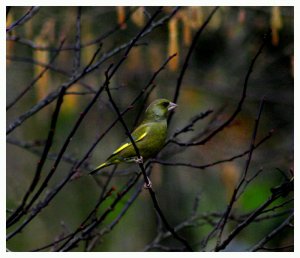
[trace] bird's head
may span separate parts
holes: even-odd
[[[170,101],[166,99],[157,99],[150,104],[146,110],[146,115],[145,119],[148,120],[153,120],[157,121],[161,120],[166,119],[169,112],[177,107],[177,104],[173,103]]]

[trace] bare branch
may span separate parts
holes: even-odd
[[[203,169],[227,162],[229,162],[242,157],[248,154],[250,154],[249,153],[251,149],[247,149],[249,150],[243,152],[243,153],[238,154],[226,159],[222,159],[217,161],[202,165],[198,165],[190,163],[180,162],[170,162],[162,160],[157,159],[153,159],[149,162],[153,163],[156,163],[167,166],[180,166],[193,168],[198,169]],[[255,144],[253,148],[256,149],[271,137],[272,135],[273,130],[271,130],[267,136],[266,136],[262,139],[256,144]]]
[[[291,192],[293,189],[293,180],[284,183],[279,186],[283,191],[271,193],[273,194],[260,206],[249,215],[244,221],[237,225],[237,226],[228,236],[224,241],[215,248],[215,251],[220,251],[226,248],[227,246],[232,240],[237,235],[253,221],[257,217],[271,204],[276,200],[281,197],[286,193]]]
[[[64,43],[65,39],[64,38],[61,42],[57,52],[55,54],[51,59],[50,61],[45,67],[32,81],[12,102],[7,105],[6,110],[7,111],[11,108],[27,93],[35,84],[38,80],[42,78],[45,73],[46,73],[50,66],[51,66],[58,56],[60,52],[60,50]]]
[[[260,241],[249,250],[250,251],[254,252],[259,250],[263,248],[265,244],[269,241],[276,235],[281,232],[284,228],[288,226],[290,222],[293,218],[294,217],[294,213],[291,213],[286,220],[281,223],[278,227],[273,230],[268,234]]]
[[[25,194],[22,201],[20,205],[14,212],[7,220],[7,225],[8,227],[12,225],[15,221],[15,219],[18,219],[20,213],[23,214],[27,212],[30,206],[27,206],[25,210],[24,208],[28,199],[30,195],[35,189],[39,181],[42,170],[44,165],[47,158],[48,153],[52,145],[53,140],[56,126],[63,99],[66,89],[67,88],[62,88],[58,99],[57,102],[55,110],[52,116],[50,128],[48,135],[48,136],[40,161],[38,162],[34,178],[33,179],[29,188]]]
[[[246,161],[245,167],[242,178],[237,186],[234,190],[229,203],[223,217],[223,221],[221,218],[220,225],[220,229],[217,242],[216,249],[217,251],[220,242],[221,240],[222,234],[226,224],[229,215],[233,207],[234,202],[236,201],[237,195],[240,189],[244,183],[245,182],[252,156],[254,150],[255,142],[259,124],[262,111],[264,104],[264,97],[261,102],[257,117],[255,121],[255,123],[251,140],[249,152],[248,157]]]
[[[246,97],[248,85],[248,82],[254,66],[257,59],[261,53],[269,38],[270,34],[270,32],[268,32],[265,36],[263,42],[260,47],[258,51],[252,60],[249,68],[246,75],[243,87],[241,98],[237,106],[237,107],[231,116],[220,126],[206,137],[203,139],[199,141],[187,143],[183,143],[177,142],[176,143],[181,146],[188,146],[203,145],[211,139],[217,134],[220,132],[232,122],[240,112],[242,109],[243,104]]]
[[[7,133],[7,134],[11,133],[14,129],[21,125],[23,122],[49,104],[57,98],[61,89],[63,87],[67,89],[70,87],[87,74],[86,70],[90,67],[92,63],[98,54],[101,48],[101,45],[95,52],[90,62],[80,74],[70,81],[64,84],[57,90],[51,93],[38,103],[34,106],[28,111],[23,114],[8,126]]]
[[[73,62],[73,76],[75,76],[78,71],[79,71],[81,59],[80,44],[81,46],[81,6],[77,7],[77,11],[76,26],[75,46],[74,52],[75,51]]]
[[[49,104],[57,98],[59,94],[59,90],[51,93],[38,103],[29,110],[21,115],[16,120],[9,124],[8,128],[6,132],[8,134],[14,130],[30,117]],[[132,39],[130,41],[108,52],[102,56],[100,60],[93,65],[89,66],[89,65],[78,75],[68,83],[63,85],[68,88],[75,84],[78,81],[88,74],[96,69],[103,63],[111,57],[118,53],[127,48],[132,44]],[[161,26],[175,15],[179,9],[179,7],[175,7],[171,13],[165,16],[159,20],[151,24],[140,36],[141,38],[146,36],[154,29]]]
[[[83,112],[80,115],[73,128],[68,136],[59,153],[57,158],[54,163],[53,167],[47,175],[44,181],[25,209],[26,210],[28,210],[37,199],[40,195],[45,189],[50,179],[51,179],[59,164],[65,151],[67,148],[72,138],[76,132],[80,125],[83,120],[102,92],[104,87],[100,87],[100,88],[92,100],[87,106]],[[38,213],[42,208],[43,207],[39,207],[35,213],[34,213],[26,220],[14,231],[7,236],[7,239],[9,239],[22,230]],[[53,197],[48,200],[48,202],[53,198]],[[67,86],[63,88],[67,89]],[[71,177],[73,175],[69,175],[71,179]]]
[[[31,58],[26,57],[14,56],[9,55],[5,57],[9,60],[17,62],[23,62],[28,63],[39,66],[47,68],[47,69],[63,75],[69,78],[73,77],[72,76],[69,72],[63,69],[57,67],[53,65],[47,64],[44,63]],[[88,90],[89,92],[94,93],[96,92],[93,87],[82,81],[78,81],[77,83]],[[100,45],[99,47],[99,51],[101,49],[102,45]]]
[[[173,102],[176,103],[178,99],[182,83],[183,78],[187,69],[190,58],[195,47],[200,36],[207,25],[210,21],[214,14],[217,10],[220,7],[215,7],[203,24],[198,30],[195,35],[192,41],[191,45],[189,49],[182,68],[178,78],[177,81],[174,98],[173,97]],[[168,123],[170,123],[174,113],[171,113],[168,119]]]
[[[177,56],[177,53],[175,53],[167,58],[160,68],[155,72],[149,81],[146,87],[146,89],[151,86],[154,82],[156,78],[161,71],[165,69],[166,65],[176,56]],[[141,108],[137,116],[136,117],[134,124],[134,128],[136,126],[141,115],[143,110],[143,108]],[[146,103],[145,99],[146,100],[152,91],[155,87],[155,84],[151,90],[150,90],[145,98],[143,103],[145,104]]]
[[[74,238],[73,239],[68,245],[63,248],[60,248],[60,251],[68,251],[75,247],[78,242],[82,239],[85,239],[85,237],[90,235],[91,231],[93,230],[102,223],[109,214],[113,211],[115,207],[123,198],[129,191],[137,182],[141,174],[137,174],[139,175],[134,176],[127,184],[122,191],[118,192],[114,201],[113,202],[98,219],[85,226],[81,229],[82,235]]]
[[[39,11],[40,7],[31,7],[23,16],[14,22],[9,26],[6,29],[6,33],[8,33],[18,26],[23,24],[33,17],[38,11]]]
[[[72,45],[65,46],[60,50],[65,51],[71,51],[75,50],[79,48],[81,50],[87,47],[94,45],[101,45],[103,40],[110,36],[114,33],[118,31],[119,31],[122,26],[122,24],[117,24],[114,28],[110,29],[104,33],[100,36],[85,43],[80,43],[80,46]],[[36,43],[30,40],[13,35],[10,35],[6,37],[7,42],[8,41],[13,41],[27,46],[33,49],[33,50],[46,51],[50,51],[55,52],[59,49],[49,46],[44,46],[36,45]],[[124,22],[128,21],[133,13],[139,8],[135,8],[127,12]]]

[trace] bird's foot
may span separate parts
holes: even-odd
[[[139,164],[143,164],[143,158],[141,155],[139,159],[139,157],[136,157],[132,160],[135,162]]]
[[[150,177],[147,177],[148,181],[148,183],[145,182],[144,185],[144,189],[147,189],[152,188],[152,183],[150,179],[148,178]]]

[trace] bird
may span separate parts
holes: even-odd
[[[145,112],[144,118],[141,123],[131,134],[132,138],[134,141],[139,151],[140,159],[137,155],[133,145],[130,139],[128,138],[107,158],[105,162],[96,167],[93,171],[90,172],[92,175],[104,168],[111,165],[121,163],[142,163],[146,160],[154,156],[161,150],[164,145],[167,135],[167,119],[169,112],[175,109],[178,105],[172,102],[167,99],[157,99],[150,104],[147,108]]]

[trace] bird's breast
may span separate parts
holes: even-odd
[[[160,122],[157,122],[150,125],[149,124],[149,129],[145,141],[142,141],[138,143],[138,147],[141,151],[143,158],[147,159],[153,156],[158,152],[159,152],[164,145],[167,135],[167,123],[164,121]]]

